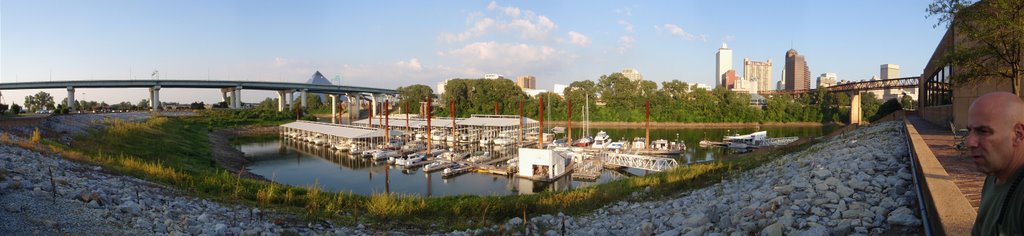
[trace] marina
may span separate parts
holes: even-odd
[[[593,157],[602,153],[595,149],[559,148],[577,151],[579,155],[572,156],[571,164],[556,179],[528,178],[517,176],[519,148],[514,145],[498,145],[493,143],[481,146],[477,143],[452,144],[448,143],[435,144],[428,162],[419,162],[411,166],[388,165],[386,161],[375,161],[362,156],[362,152],[355,153],[331,148],[327,144],[311,142],[282,135],[279,140],[238,145],[239,150],[257,161],[248,166],[251,172],[264,176],[277,182],[299,186],[308,186],[317,181],[327,190],[368,194],[385,191],[385,173],[390,174],[390,191],[422,195],[456,195],[460,194],[491,195],[526,194],[543,191],[564,190],[599,184],[629,176],[645,175],[654,171],[649,170],[612,165]],[[678,137],[690,146],[675,156],[656,156],[674,160],[680,165],[712,161],[727,156],[730,152],[723,148],[702,148],[696,143],[705,135],[722,137],[735,133],[752,133],[755,129],[650,129],[652,139],[674,140]],[[812,137],[829,131],[823,127],[771,127],[766,129],[769,133],[789,136]],[[637,137],[646,133],[645,129],[604,129],[607,136],[623,140],[627,137]],[[474,156],[483,156],[486,151],[492,158],[476,163],[468,161]],[[445,174],[444,170],[457,163],[460,167],[449,172],[458,174]],[[409,140],[403,147],[425,143]],[[573,133],[582,134],[582,128],[573,128]],[[402,151],[406,157],[414,152]],[[386,145],[380,140],[371,143]],[[425,153],[425,149],[414,153]],[[602,130],[592,130],[592,134]]]

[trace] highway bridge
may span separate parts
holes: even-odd
[[[330,97],[332,109],[336,109],[336,103],[340,96],[345,96],[351,101],[358,99],[365,99],[371,101],[374,112],[376,112],[376,104],[378,100],[397,96],[397,91],[390,89],[336,85],[256,81],[193,80],[82,80],[80,81],[49,81],[0,83],[0,90],[49,89],[55,89],[66,88],[68,92],[67,103],[71,111],[75,110],[74,94],[76,89],[81,88],[149,88],[151,106],[154,111],[161,110],[159,92],[161,88],[185,88],[208,89],[220,89],[222,96],[222,101],[227,103],[230,108],[237,109],[242,108],[240,99],[242,90],[265,90],[278,92],[278,111],[284,111],[288,107],[294,107],[295,104],[291,104],[293,93],[300,92],[301,107],[306,107],[306,93],[313,93],[326,94]],[[359,110],[357,106],[351,110]],[[354,106],[355,102],[348,105]]]

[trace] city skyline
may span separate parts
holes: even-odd
[[[659,82],[675,80],[714,85],[715,62],[711,57],[722,43],[728,43],[734,58],[781,61],[783,52],[793,47],[809,58],[813,74],[832,72],[847,80],[865,80],[878,73],[878,64],[901,64],[905,76],[917,76],[926,64],[921,55],[929,55],[945,29],[932,27],[935,21],[924,17],[928,2],[896,2],[828,3],[808,2],[756,3],[738,2],[620,3],[598,2],[584,4],[490,1],[451,3],[402,2],[402,8],[384,3],[291,2],[143,2],[5,1],[0,4],[0,82],[148,78],[152,71],[160,70],[161,79],[240,80],[303,82],[319,69],[328,79],[340,75],[342,84],[388,88],[418,84],[432,86],[449,78],[478,78],[485,74],[502,74],[511,79],[523,75],[537,76],[537,89],[551,89],[553,85],[593,79],[630,67],[643,72],[645,80]],[[75,99],[114,102],[140,100],[147,97],[142,89],[113,94],[101,89],[82,89]],[[166,90],[164,101],[216,103],[221,97],[213,90]],[[21,103],[26,95],[37,91],[3,91],[5,103]],[[242,95],[245,102],[258,102],[274,93],[250,92]],[[45,90],[63,100],[62,90]],[[877,35],[899,35],[900,42]],[[757,12],[787,12],[768,17]],[[782,71],[781,63],[775,63],[771,71]],[[739,68],[741,61],[731,60],[732,68]],[[819,12],[834,12],[825,18]],[[756,27],[751,21],[771,27]],[[887,8],[871,7],[885,3]]]

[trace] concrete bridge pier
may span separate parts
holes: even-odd
[[[281,112],[285,110],[285,97],[286,91],[285,91],[281,90],[283,91],[278,91],[278,111]]]
[[[375,116],[379,115],[378,110],[378,105],[377,98],[378,94],[371,94],[371,103],[372,109],[371,111],[374,115]]]
[[[232,97],[232,104],[233,102],[232,108],[236,109],[240,109],[241,107],[241,93],[242,87],[238,86],[234,89]]]
[[[76,102],[74,97],[75,91],[75,90],[72,86],[68,86],[67,88],[68,94],[66,101],[67,102],[68,112],[72,112],[76,111]]]
[[[228,92],[231,91],[230,88],[221,88],[222,101],[225,105],[226,106],[230,106],[228,102]]]
[[[284,100],[287,100],[286,105],[289,111],[294,110],[294,98],[293,100],[295,90],[289,90],[285,92],[286,99]]]
[[[851,125],[856,124],[861,124],[862,120],[861,97],[860,92],[854,92],[851,98],[850,122]]]
[[[331,101],[330,100],[331,108],[331,123],[333,124],[337,124],[337,120],[338,116],[337,111],[337,99],[338,101],[337,95],[333,94],[328,94],[328,96]]]
[[[304,109],[308,108],[307,107],[307,96],[308,90],[304,89],[302,89],[300,94],[301,98],[300,103],[301,101],[301,107]]]
[[[152,111],[161,111],[161,103],[159,100],[159,93],[160,87],[161,86],[157,85],[150,88],[151,106]]]
[[[349,121],[355,121],[358,116],[359,110],[359,102],[360,102],[357,96],[353,94],[346,94],[346,100],[348,107],[348,113]]]

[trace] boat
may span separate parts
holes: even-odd
[[[473,163],[485,161],[491,159],[491,153],[487,151],[477,151],[472,154],[468,159],[469,162],[475,162]]]
[[[652,142],[651,147],[646,149],[642,149],[638,151],[639,154],[654,155],[676,155],[681,154],[684,149],[685,151],[685,144],[682,144],[682,142],[670,142],[664,139],[659,139]]]
[[[402,152],[407,153],[412,152],[416,152],[427,149],[424,143],[420,141],[415,141],[406,144],[401,147]]]
[[[601,130],[595,135],[593,143],[590,148],[604,149],[610,142],[610,138],[605,131]]]
[[[607,148],[607,149],[616,150],[623,149],[625,146],[625,142],[623,141],[616,141],[618,142],[614,142],[608,143]]]
[[[386,160],[391,157],[398,156],[400,155],[397,151],[393,150],[384,150],[377,152],[372,155],[372,158],[377,161],[384,160]]]
[[[425,154],[421,153],[415,153],[407,156],[405,158],[399,159],[395,161],[395,165],[400,166],[406,167],[415,166],[424,162],[428,160]]]
[[[572,146],[576,147],[587,148],[585,147],[590,147],[590,145],[594,144],[594,140],[590,139],[590,137],[588,136],[583,136],[585,137],[581,137],[581,139],[576,141],[572,143]]]
[[[441,130],[435,130],[430,133],[431,140],[436,141],[445,141],[446,137],[445,132]]]
[[[743,148],[751,147],[755,147],[766,146],[770,145],[767,141],[767,131],[760,131],[749,134],[743,135],[737,135],[727,136],[723,137],[723,142],[727,143],[731,147],[735,146],[738,147],[743,146]],[[742,144],[744,145],[737,145]]]
[[[423,169],[424,172],[432,172],[442,170],[446,168],[453,167],[451,166],[455,163],[445,160],[439,160],[432,163],[430,163],[424,166]]]
[[[377,149],[371,149],[369,150],[364,150],[361,154],[362,156],[367,157],[371,157],[375,156],[378,152],[381,152],[381,150]]]
[[[459,161],[469,156],[469,153],[459,153],[446,151],[442,151],[444,152],[439,155],[438,155],[441,159],[449,161]]]
[[[402,140],[396,139],[390,139],[386,147],[386,148],[390,148],[399,149],[403,147],[404,143]]]
[[[491,139],[486,137],[483,138],[479,140],[479,144],[481,147],[485,147],[490,144],[491,144]]]
[[[453,163],[453,164],[446,168],[442,171],[442,177],[445,178],[450,177],[461,174],[466,172],[471,168],[470,166],[457,163]]]

